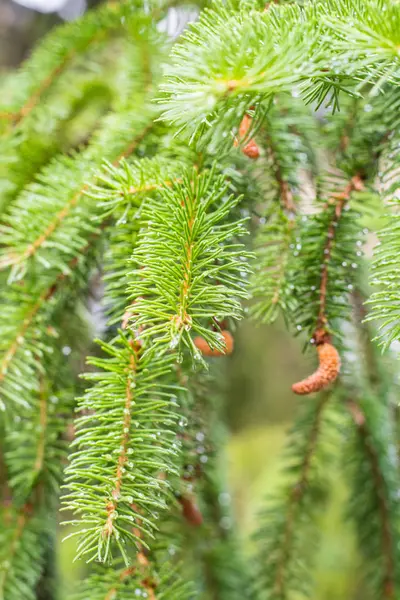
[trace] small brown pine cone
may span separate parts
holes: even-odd
[[[243,147],[242,152],[247,156],[252,159],[257,159],[260,155],[259,147],[258,146],[254,140],[252,139],[247,145]]]
[[[217,349],[212,349],[203,337],[197,336],[194,340],[195,345],[200,351],[204,356],[214,357],[218,357],[230,354],[233,352],[234,346],[234,340],[232,334],[227,330],[220,332],[224,339],[225,347],[225,353]]]
[[[326,342],[317,346],[317,350],[319,358],[319,365],[317,370],[312,375],[301,381],[292,385],[292,391],[297,394],[301,395],[305,395],[322,390],[332,382],[335,381],[340,371],[340,357],[336,349],[332,344]]]
[[[259,147],[253,138],[242,148],[242,152],[247,156],[252,159],[257,159],[260,155]],[[252,119],[249,115],[245,114],[240,124],[238,133],[240,141],[246,137],[251,127]],[[235,139],[234,144],[235,148],[239,146],[239,140]]]

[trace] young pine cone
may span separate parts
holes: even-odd
[[[301,381],[292,385],[293,392],[300,395],[305,395],[319,391],[324,388],[336,379],[340,371],[340,357],[336,349],[332,344],[325,342],[317,346],[317,350],[319,358],[319,365],[317,370],[312,375]]]
[[[257,159],[260,154],[259,148],[257,144],[253,138],[242,148],[242,152],[247,156],[252,159]],[[252,120],[246,113],[243,118],[239,127],[239,138],[241,139],[245,138],[250,129]],[[239,146],[239,141],[236,139],[234,143],[235,147]]]
[[[234,340],[232,334],[227,330],[220,332],[224,339],[225,347],[225,351],[223,352],[217,349],[212,349],[203,337],[199,336],[194,338],[194,344],[200,351],[204,356],[217,357],[232,354],[234,347]]]

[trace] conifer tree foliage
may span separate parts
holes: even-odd
[[[320,540],[319,519],[328,503],[337,467],[347,477],[347,515],[355,527],[366,588],[374,599],[393,600],[400,597],[400,536],[396,420],[397,386],[394,350],[400,337],[398,210],[400,182],[399,156],[400,4],[394,0],[339,0],[265,3],[258,0],[217,1],[198,9],[199,16],[180,36],[163,34],[171,10],[186,11],[188,3],[130,0],[106,4],[51,32],[18,72],[1,80],[0,144],[0,379],[1,469],[0,598],[5,600],[38,599],[61,509],[67,534],[76,539],[76,558],[87,563],[87,577],[75,592],[76,600],[144,598],[174,600],[195,598],[292,600],[313,597],[313,570]],[[281,487],[268,495],[255,532],[254,557],[243,556],[224,498],[222,452],[224,437],[217,383],[225,375],[220,365],[233,350],[236,325],[245,315],[259,323],[271,323],[282,316],[293,335],[303,335],[304,349],[319,362],[314,373],[292,387],[302,397],[289,437]],[[70,132],[85,112],[96,115],[77,142]],[[94,292],[100,295],[106,322],[99,326],[90,309]]]

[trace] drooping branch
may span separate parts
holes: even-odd
[[[318,318],[315,333],[315,340],[317,344],[322,342],[326,339],[328,319],[326,312],[327,292],[328,288],[329,270],[329,264],[332,251],[335,240],[335,232],[341,217],[344,208],[349,200],[353,191],[359,191],[363,189],[363,183],[360,175],[354,175],[341,193],[336,194],[332,194],[328,205],[334,203],[335,207],[334,214],[328,229],[326,242],[324,252],[323,264],[321,274],[319,297],[320,297]]]
[[[106,507],[107,511],[107,520],[104,527],[104,536],[111,536],[113,532],[113,523],[121,493],[121,489],[123,477],[125,470],[125,464],[128,459],[129,435],[131,426],[132,414],[133,391],[136,386],[135,379],[137,359],[140,348],[136,342],[131,341],[130,344],[132,351],[128,366],[128,374],[126,381],[124,415],[122,425],[122,429],[121,440],[113,489],[110,494],[111,498],[108,502]]]
[[[389,600],[396,598],[396,555],[395,540],[393,534],[393,517],[389,503],[387,484],[381,468],[381,461],[378,448],[374,445],[374,440],[369,427],[365,413],[359,403],[353,400],[347,401],[347,407],[357,430],[362,448],[369,465],[370,472],[373,480],[373,485],[370,489],[374,496],[377,505],[380,524],[380,544],[384,575],[382,583],[381,595],[382,599]]]
[[[328,289],[330,274],[330,264],[338,228],[344,209],[350,198],[353,191],[359,191],[363,189],[363,183],[360,175],[354,175],[341,193],[332,194],[327,203],[326,210],[333,204],[334,208],[326,234],[326,241],[323,248],[323,261],[321,271],[319,287],[319,307],[315,329],[313,333],[313,341],[316,345],[319,358],[319,365],[316,371],[305,379],[292,385],[292,390],[297,394],[307,394],[319,391],[336,380],[340,370],[340,357],[338,351],[331,343],[331,338],[329,330],[329,318],[327,312]]]
[[[279,598],[286,598],[286,579],[288,564],[291,558],[292,550],[292,541],[294,530],[304,496],[308,492],[310,471],[314,455],[316,451],[321,431],[321,421],[323,416],[323,412],[331,396],[325,393],[318,401],[311,428],[308,436],[304,454],[300,465],[299,474],[297,480],[292,487],[289,493],[288,502],[286,510],[285,525],[282,537],[279,541],[279,557],[276,567],[276,571],[274,579],[274,590]]]
[[[53,234],[59,229],[66,218],[70,215],[73,210],[85,196],[85,192],[89,189],[90,183],[85,183],[73,196],[67,199],[63,207],[55,214],[53,218],[35,240],[28,244],[25,249],[21,252],[10,251],[0,259],[0,268],[5,268],[13,265],[17,265],[26,261],[35,255],[39,249],[44,247]],[[121,159],[127,157],[134,152],[151,128],[153,124],[149,123],[140,131],[118,155],[113,161],[114,167],[119,163]]]

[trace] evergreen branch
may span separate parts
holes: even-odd
[[[341,192],[332,192],[322,212],[310,217],[304,217],[301,221],[299,252],[295,250],[295,256],[299,256],[297,263],[298,274],[294,283],[297,297],[302,299],[296,310],[297,330],[306,329],[311,335],[314,343],[320,344],[329,340],[329,335],[335,331],[335,334],[340,335],[339,329],[335,330],[335,320],[347,317],[348,305],[343,298],[353,286],[351,274],[351,269],[357,269],[359,252],[356,248],[362,243],[357,238],[361,236],[361,226],[357,224],[357,213],[351,208],[350,201],[354,192],[361,190],[362,182],[359,176],[354,176],[346,184]]]
[[[64,70],[68,68],[75,57],[87,51],[89,47],[119,29],[123,29],[124,17],[129,16],[129,1],[118,4],[106,4],[95,10],[90,11],[80,19],[63,25],[48,35],[35,50],[33,54],[20,70],[15,80],[19,87],[13,87],[14,81],[10,80],[11,90],[21,97],[10,101],[15,105],[21,105],[13,111],[2,110],[2,117],[11,121],[14,126],[19,124],[38,106],[44,95],[54,83]]]
[[[285,215],[283,211],[275,209],[269,217],[266,225],[261,227],[255,242],[256,259],[254,263],[254,270],[251,281],[251,293],[256,302],[251,307],[251,317],[266,323],[274,322],[281,310],[285,317],[290,317],[291,308],[293,304],[290,280],[290,273],[291,255],[293,254],[294,238],[296,226],[294,221]]]
[[[314,159],[311,142],[316,136],[315,124],[309,110],[291,96],[282,95],[274,98],[263,120],[260,132],[260,139],[265,147],[270,174],[265,185],[266,189],[266,197],[272,201],[279,202],[283,210],[289,215],[296,212],[296,203],[301,185],[299,173],[308,167],[313,167]],[[296,87],[291,94],[298,94]]]
[[[280,19],[275,19],[275,9],[263,13],[245,12],[236,15],[218,4],[215,11],[203,11],[199,22],[192,25],[182,42],[174,47],[172,64],[167,68],[165,81],[161,88],[163,95],[160,100],[165,119],[188,129],[191,133],[202,132],[209,128],[213,128],[213,134],[225,132],[234,126],[238,114],[242,114],[260,98],[291,90],[294,85],[307,78],[323,73],[316,41],[316,21],[311,9],[309,22],[298,7],[278,7]],[[226,34],[235,30],[235,36]],[[294,20],[296,28],[289,26]]]
[[[297,223],[295,216],[300,184],[300,170],[306,168],[308,157],[312,165],[313,159],[309,141],[316,132],[310,114],[293,99],[285,96],[275,98],[264,119],[259,138],[266,150],[268,168],[262,192],[269,204],[266,216],[261,219],[260,229],[255,239],[256,257],[254,264],[254,272],[251,279],[251,291],[255,301],[251,308],[252,317],[267,323],[273,322],[281,311],[285,318],[290,319],[294,303],[292,297],[291,281],[293,277],[291,270],[296,267],[294,257],[299,240],[296,240]]]
[[[223,350],[221,335],[207,329],[214,317],[221,321],[226,317],[241,318],[241,309],[239,299],[247,296],[243,283],[237,277],[247,275],[246,254],[241,244],[236,243],[235,239],[246,233],[242,221],[229,223],[229,214],[240,199],[227,196],[227,187],[222,177],[215,178],[213,171],[199,175],[195,172],[183,176],[183,182],[163,189],[161,193],[161,203],[150,202],[144,207],[143,216],[145,221],[151,223],[151,227],[144,229],[139,238],[138,245],[133,255],[133,262],[137,268],[132,274],[130,287],[133,303],[132,327],[145,339],[152,337],[156,344],[169,344],[174,348],[182,342],[200,359],[190,334],[190,330],[202,336],[212,348]]]
[[[234,13],[218,4],[214,6],[214,11],[204,11],[199,22],[192,26],[181,43],[174,47],[171,66],[167,70],[160,101],[165,119],[189,130],[190,134],[203,134],[210,128],[221,137],[222,132],[231,129],[237,116],[261,100],[297,87],[307,103],[315,102],[319,107],[330,94],[335,108],[340,90],[358,96],[360,91],[354,89],[355,82],[371,82],[379,88],[387,81],[397,82],[398,65],[396,24],[398,8],[387,1],[383,3],[393,17],[394,25],[386,29],[391,42],[373,34],[373,26],[380,27],[381,0],[354,3],[342,0],[338,11],[337,2],[313,3],[300,7],[293,4],[274,6],[260,13],[245,7],[242,12]],[[356,33],[368,23],[372,33],[365,43]],[[343,32],[343,42],[338,41]]]
[[[295,525],[296,513],[309,484],[309,476],[312,458],[316,450],[316,446],[320,431],[320,427],[323,409],[328,400],[328,395],[319,401],[305,451],[300,468],[299,478],[293,487],[289,497],[286,516],[286,523],[283,535],[282,545],[280,550],[281,554],[281,558],[277,565],[275,581],[275,588],[278,597],[285,595],[285,586],[287,563],[289,562],[292,545],[293,531]]]
[[[90,184],[82,182],[87,178],[87,170],[92,169],[94,160],[100,161],[104,155],[104,143],[108,141],[107,154],[116,157],[113,164],[117,164],[121,157],[133,152],[148,132],[151,126],[149,116],[138,117],[126,111],[120,115],[106,119],[104,132],[100,132],[85,153],[72,158],[57,159],[50,164],[43,174],[40,182],[29,187],[20,197],[12,208],[9,216],[4,219],[9,225],[2,227],[0,238],[6,249],[0,262],[3,268],[13,266],[10,276],[11,280],[21,278],[26,270],[29,259],[35,258],[38,263],[46,268],[65,269],[65,258],[76,256],[86,233],[92,234],[97,230],[89,221],[97,207],[92,207],[88,197],[84,193]],[[128,119],[134,128],[140,130],[132,142],[132,132],[126,130]],[[110,137],[114,137],[118,123],[123,130],[119,138],[112,143]],[[58,190],[58,183],[64,176],[67,180],[62,190]],[[58,193],[53,193],[56,184]]]
[[[385,435],[390,435],[387,423],[383,423],[389,415],[379,400],[365,396],[362,400],[346,402],[357,431],[358,439],[353,441],[358,445],[348,454],[351,471],[352,488],[351,505],[357,504],[358,509],[351,512],[356,521],[360,538],[360,547],[369,564],[369,576],[378,598],[387,599],[396,599],[399,587],[398,572],[399,555],[398,550],[399,533],[398,528],[397,467],[388,453]],[[359,502],[360,497],[364,498],[363,503]],[[373,513],[377,518],[371,519]]]
[[[43,549],[39,543],[45,515],[40,513],[34,514],[32,503],[27,503],[22,507],[16,510],[10,507],[2,507],[2,521],[3,525],[0,534],[0,599],[5,600],[18,600],[22,597],[27,600],[36,600],[35,586],[40,576],[42,567]]]
[[[354,59],[355,54],[358,58],[360,66],[366,70],[365,80],[374,82],[377,90],[382,88],[386,82],[398,82],[398,74],[399,60],[398,53],[400,16],[397,4],[387,0],[369,0],[365,2],[354,0],[350,2],[343,0],[335,1],[329,0],[323,8],[325,13],[324,21],[332,37],[332,43],[335,54],[339,55],[343,61]],[[385,19],[380,18],[383,12],[385,15]]]
[[[142,225],[141,215],[143,202],[147,202],[150,197],[156,196],[164,186],[170,187],[174,181],[180,181],[178,175],[184,167],[183,161],[167,159],[159,157],[152,159],[142,159],[129,164],[123,159],[117,168],[107,163],[102,173],[98,175],[97,184],[91,186],[87,193],[95,200],[101,212],[100,219],[108,218],[113,215],[117,226],[110,228],[109,246],[105,256],[105,273],[104,280],[106,284],[105,297],[108,304],[107,311],[110,317],[110,324],[120,322],[122,313],[128,318],[130,309],[126,310],[127,299],[126,290],[131,267],[127,259],[126,247],[135,248],[138,234]]]
[[[142,565],[116,569],[101,565],[80,587],[79,591],[73,596],[73,600],[85,600],[89,597],[93,600],[129,600],[135,596],[144,595],[151,600],[193,600],[195,595],[193,586],[180,578],[179,567],[170,562],[164,555],[161,559],[162,568],[149,570],[148,566]]]
[[[117,504],[120,497],[123,475],[125,471],[125,464],[128,459],[128,454],[129,434],[131,427],[131,411],[133,399],[132,394],[132,385],[135,378],[138,359],[138,352],[140,348],[135,342],[131,342],[132,353],[129,359],[128,371],[130,375],[126,382],[123,424],[120,447],[113,489],[111,493],[112,500],[107,504],[107,519],[104,530],[107,536],[111,536],[113,532],[113,521],[116,515]]]
[[[36,317],[42,307],[48,308],[48,301],[54,294],[56,288],[51,286],[36,296],[34,300],[22,293],[20,289],[9,291],[6,296],[3,314],[4,320],[3,324],[2,355],[0,366],[0,372],[1,394],[3,398],[0,404],[2,411],[6,410],[7,405],[6,401],[10,399],[25,408],[29,407],[29,403],[21,393],[23,389],[28,394],[36,389],[38,385],[33,375],[37,370],[37,356],[43,354],[47,349],[42,336],[38,339],[38,333],[33,326]],[[19,304],[12,304],[7,308],[7,301],[18,300]],[[20,378],[21,371],[29,378],[26,380]],[[26,349],[23,357],[21,353],[22,346]],[[35,344],[36,351],[32,350]]]
[[[275,503],[262,517],[264,523],[257,534],[259,545],[258,556],[258,574],[255,584],[262,598],[283,600],[291,597],[291,592],[304,592],[307,586],[305,571],[309,566],[311,552],[304,553],[305,536],[307,536],[307,547],[315,538],[315,520],[325,503],[325,490],[326,483],[323,473],[323,463],[327,458],[334,428],[330,416],[324,414],[330,399],[330,394],[325,393],[317,400],[306,404],[302,414],[293,428],[287,449],[289,453],[289,464],[286,470],[288,481]]]
[[[72,407],[72,393],[58,391],[50,388],[49,383],[45,383],[43,374],[39,374],[40,383],[38,404],[33,406],[21,416],[17,418],[18,428],[6,431],[5,459],[8,470],[8,479],[12,494],[14,504],[19,505],[27,501],[35,488],[41,485],[45,504],[51,507],[53,499],[58,496],[62,475],[62,468],[67,456],[66,442],[62,438],[66,425],[66,416]],[[57,363],[58,370],[62,371],[59,356]],[[61,377],[61,381],[66,384],[68,379]]]
[[[2,333],[0,348],[1,361],[0,366],[0,407],[3,411],[8,409],[8,401],[24,408],[29,408],[33,396],[39,394],[39,381],[38,374],[43,370],[42,359],[51,352],[50,336],[47,329],[57,306],[67,301],[69,294],[62,284],[75,285],[78,290],[86,288],[87,284],[86,275],[92,261],[93,240],[89,240],[80,250],[78,255],[69,262],[67,270],[55,276],[43,278],[39,286],[12,285],[4,291],[2,297],[2,319],[0,326]]]
[[[126,218],[124,214],[126,207],[133,203],[139,209],[142,198],[160,190],[164,187],[171,187],[175,181],[182,182],[178,175],[184,167],[184,162],[171,163],[171,158],[155,157],[157,158],[136,160],[129,163],[124,159],[119,160],[116,165],[105,162],[102,171],[97,174],[95,183],[91,184],[85,193],[96,201],[99,207],[103,209],[102,218],[112,215],[118,209],[121,215],[118,224],[124,224]],[[136,196],[141,197],[137,201]]]
[[[327,233],[327,239],[324,250],[324,262],[322,268],[319,292],[319,309],[316,327],[315,336],[318,341],[325,336],[328,322],[326,313],[327,309],[327,297],[328,283],[329,263],[331,258],[335,237],[335,233],[344,208],[346,204],[349,200],[352,192],[361,190],[363,186],[362,181],[359,176],[354,176],[341,193],[336,194],[332,197],[335,202],[335,208],[329,226]]]
[[[383,144],[379,172],[381,197],[391,210],[385,217],[383,228],[378,233],[379,240],[374,249],[374,253],[371,276],[371,284],[375,290],[367,301],[370,306],[370,313],[367,317],[367,321],[374,320],[378,321],[378,334],[376,338],[385,350],[396,340],[400,337],[399,319],[400,311],[398,298],[399,280],[397,265],[397,257],[399,250],[398,244],[400,224],[400,218],[398,214],[399,195],[399,175],[398,152],[399,138],[397,132],[390,132]],[[397,100],[395,107],[399,106]]]
[[[173,473],[175,469],[172,459],[176,452],[175,432],[168,427],[177,419],[172,395],[177,387],[169,384],[166,378],[171,371],[173,356],[156,357],[152,352],[143,353],[136,342],[131,343],[122,335],[112,344],[100,343],[109,358],[103,359],[90,358],[90,364],[101,368],[102,372],[86,375],[86,379],[97,382],[80,401],[79,410],[85,413],[77,421],[78,435],[72,445],[79,449],[72,456],[72,461],[67,471],[67,483],[70,490],[64,499],[67,506],[79,515],[87,528],[77,530],[72,535],[81,537],[77,557],[86,556],[89,561],[96,559],[106,562],[117,547],[128,563],[124,542],[147,545],[147,541],[141,537],[152,537],[157,525],[158,511],[166,508],[165,495],[168,489],[168,481],[159,478],[159,473]],[[132,529],[133,523],[140,532],[140,537]],[[82,523],[74,521],[75,526]]]

